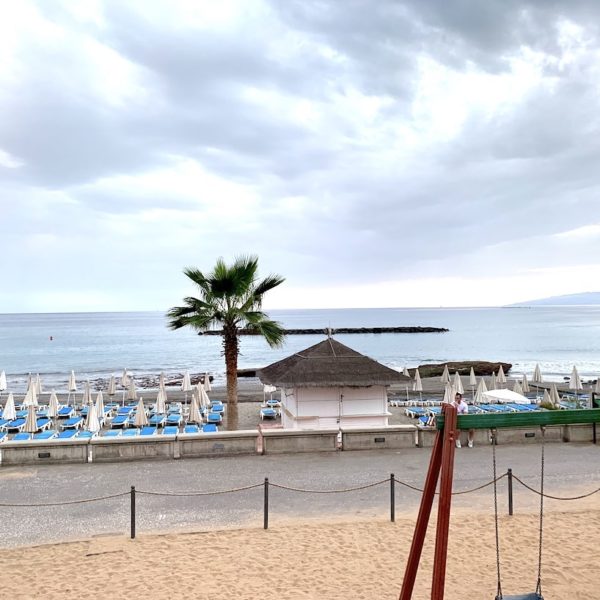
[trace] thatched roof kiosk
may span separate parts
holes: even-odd
[[[282,391],[282,424],[286,428],[321,429],[342,426],[380,426],[388,424],[387,389],[391,384],[403,382],[408,379],[397,371],[393,370],[329,337],[320,343],[261,369],[257,374],[263,383],[279,387]]]

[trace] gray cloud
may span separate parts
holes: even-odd
[[[210,264],[216,256],[252,250],[300,285],[336,285],[420,276],[511,274],[518,258],[526,255],[530,268],[597,260],[593,239],[579,241],[570,252],[553,235],[588,223],[597,206],[598,122],[597,62],[599,5],[591,1],[516,1],[346,2],[273,1],[236,27],[203,29],[153,17],[120,2],[104,2],[101,23],[77,20],[61,2],[37,2],[38,11],[65,34],[57,39],[26,32],[16,54],[18,69],[0,96],[0,110],[11,117],[0,121],[0,148],[25,164],[18,168],[0,168],[0,190],[8,217],[0,222],[2,252],[20,250],[9,270],[20,287],[34,289],[22,272],[33,269],[46,289],[69,280],[60,264],[80,266],[80,285],[92,289],[98,277],[116,277],[128,290],[127,275],[134,269],[145,283],[157,277],[175,286],[180,267],[195,261]],[[430,110],[421,104],[423,59],[450,69],[449,74],[486,73],[491,76],[510,75],[515,59],[532,60],[535,55],[543,81],[490,112],[480,106],[470,109],[452,136],[422,128]],[[185,160],[194,161],[206,173],[246,189],[258,200],[238,219],[228,213],[211,188],[167,189],[134,183],[154,171],[174,169]],[[133,80],[132,88],[98,77],[89,47],[111,53]],[[181,232],[161,237],[160,222],[138,221],[145,210],[167,208]],[[566,21],[577,24],[586,43],[572,50],[562,38]],[[115,177],[131,177],[128,185],[115,189]],[[196,226],[192,215],[207,215]],[[215,206],[223,211],[222,217],[212,217]],[[246,202],[236,191],[231,201]]]

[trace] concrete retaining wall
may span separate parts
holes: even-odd
[[[272,430],[263,430],[262,434],[263,438],[263,453],[268,454],[310,452],[329,452],[337,450],[338,429],[324,430],[314,430],[310,431],[304,430],[287,429]]]
[[[541,432],[539,427],[527,427],[529,428],[497,429],[497,441],[498,445],[521,443],[529,444],[541,442]],[[545,442],[563,442],[563,426],[551,426],[545,428]]]
[[[175,458],[178,454],[177,441],[177,436],[155,435],[154,436],[129,438],[118,437],[114,438],[105,438],[101,437],[93,438],[90,443],[92,462],[107,462],[120,461]]]
[[[581,424],[579,425],[573,425],[563,426],[563,442],[593,442],[593,424]],[[597,431],[600,435],[600,427],[597,426]]]
[[[258,431],[254,430],[249,430],[245,431],[238,431],[198,434],[182,434],[178,435],[179,451],[181,458],[216,456],[226,456],[248,454],[255,454],[257,445]]]
[[[417,442],[417,427],[410,425],[401,425],[399,426],[360,428],[342,428],[342,449],[350,451],[355,450],[392,449],[413,448]]]
[[[33,440],[25,442],[3,442],[0,447],[0,465],[5,466],[19,465],[69,463],[86,463],[88,459],[88,440]]]

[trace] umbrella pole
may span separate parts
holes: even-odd
[[[406,387],[406,396],[408,402],[409,400],[409,390],[407,385]]]

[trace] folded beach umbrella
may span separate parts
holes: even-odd
[[[39,372],[36,376],[35,381],[36,394],[41,395],[43,390],[42,385],[41,376],[40,378]]]
[[[442,402],[445,403],[452,403],[454,400],[455,393],[452,384],[449,382],[445,384],[444,395]]]
[[[481,377],[478,384],[474,400],[474,402],[479,404],[481,403],[485,400],[483,396],[483,393],[488,391],[483,377]]]
[[[556,383],[552,383],[550,393],[551,401],[554,405],[559,406],[561,400],[558,392]]]
[[[529,393],[530,391],[530,389],[527,377],[525,373],[524,373],[522,377],[521,386],[524,393]]]
[[[38,405],[36,389],[34,384],[32,383],[29,387],[24,398],[23,403],[24,406],[32,406],[37,407]]]
[[[116,381],[114,375],[111,375],[108,386],[108,388],[107,392],[110,397],[114,396],[116,393]]]
[[[600,377],[598,377],[596,381],[596,383],[594,389],[594,393],[599,394],[600,394]]]
[[[31,387],[33,382],[32,374],[30,373],[29,372],[27,380],[26,388],[28,391]]]
[[[461,378],[458,372],[459,371],[456,371],[454,376],[453,385],[457,393],[464,394],[464,389],[462,383]]]
[[[3,370],[0,374],[0,392],[5,391],[6,391],[7,387],[7,381],[5,371]]]
[[[211,402],[206,392],[203,387],[201,387],[200,392],[200,405],[201,407],[210,408]]]
[[[569,389],[578,391],[583,389],[580,377],[577,370],[575,365],[572,370],[569,382]]]
[[[94,433],[98,432],[100,429],[100,425],[98,415],[96,411],[96,406],[90,401],[88,405],[88,409],[84,426],[84,430]]]
[[[207,371],[204,375],[204,377],[203,386],[206,392],[212,391],[212,387],[210,381],[210,377],[208,372]]]
[[[182,381],[181,387],[181,391],[185,392],[189,392],[192,391],[192,387],[191,382],[190,375],[188,371],[185,371]]]
[[[155,412],[158,414],[166,414],[166,406],[167,398],[166,391],[163,385],[159,385],[156,402]]]
[[[146,413],[144,404],[142,396],[140,397],[137,405],[136,410],[134,421],[135,427],[143,427],[148,426],[149,422]]]
[[[548,405],[553,405],[553,402],[551,397],[547,389],[544,389],[542,403]]]
[[[99,391],[96,398],[95,407],[98,420],[103,419],[104,415],[104,407],[103,396],[102,391]]]
[[[16,419],[16,412],[13,393],[9,393],[5,406],[4,410],[2,412],[2,418],[6,420],[12,420]]]
[[[514,383],[513,390],[514,392],[520,395],[523,395],[523,390],[519,381],[517,380],[516,379]]]
[[[133,377],[132,378],[128,378],[129,382],[128,386],[127,399],[130,400],[136,400],[137,398],[137,394]]]
[[[54,390],[53,390],[50,396],[49,400],[48,413],[47,413],[50,418],[57,418],[59,409],[59,404],[57,396]]]
[[[532,378],[532,382],[535,383],[540,384],[538,383],[543,383],[543,378],[539,364],[536,364],[536,366],[534,370]]]
[[[402,374],[407,377],[410,377],[410,374],[406,365],[405,365],[403,369]]]
[[[77,391],[77,387],[75,375],[73,370],[72,369],[68,382],[68,391],[71,392],[75,392]]]
[[[445,384],[450,383],[450,376],[448,367],[447,363],[446,365],[445,363],[443,372],[441,378],[440,377],[441,382]]]
[[[189,423],[202,423],[202,417],[200,412],[199,405],[198,394],[194,391],[191,402],[189,415],[188,420]]]
[[[165,386],[165,379],[164,372],[161,372],[159,376],[159,388],[164,388]]]
[[[415,374],[413,382],[413,391],[417,391],[422,392],[423,390],[422,383],[420,375],[419,370],[417,367],[415,370]]]
[[[38,429],[37,424],[37,418],[35,406],[33,404],[29,404],[27,408],[27,414],[24,426],[23,431],[27,433],[32,434],[36,433]]]
[[[90,384],[89,380],[87,380],[84,385],[84,390],[82,400],[82,406],[88,405],[92,402],[92,398],[91,393]]]
[[[124,388],[128,388],[130,385],[130,378],[127,372],[127,371],[126,367],[123,371],[121,378],[121,384]]]
[[[495,390],[497,387],[497,382],[495,372],[493,372],[491,377],[490,382],[489,389],[491,390]]]
[[[497,376],[497,382],[501,384],[506,383],[507,381],[502,365],[500,365]]]
[[[470,370],[469,381],[469,385],[471,386],[475,386],[477,385],[477,381],[473,367],[472,366]]]

